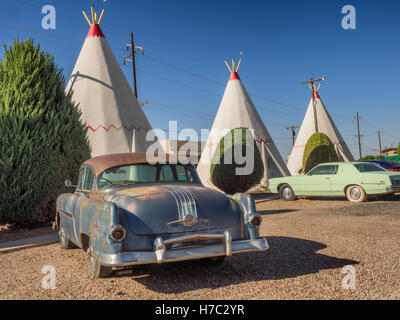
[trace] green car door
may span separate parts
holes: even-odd
[[[339,166],[337,164],[333,165],[327,165],[319,165],[307,173],[305,177],[302,180],[301,193],[305,195],[317,196],[330,195],[332,190],[332,183],[336,175],[337,175]]]

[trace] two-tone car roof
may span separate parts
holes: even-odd
[[[97,176],[106,170],[110,168],[126,165],[139,164],[143,164],[151,162],[157,162],[156,155],[148,157],[146,153],[124,153],[120,154],[115,154],[96,157],[87,161],[82,165],[87,165],[92,167],[95,171],[95,175]],[[166,164],[173,160],[177,161],[176,158],[166,154],[165,158]]]

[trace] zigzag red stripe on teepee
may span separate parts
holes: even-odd
[[[333,145],[338,145],[336,146],[345,145],[347,144],[344,142],[343,142],[337,141],[339,142],[333,142]],[[305,148],[305,145],[295,145],[294,148]]]
[[[272,143],[273,141],[269,139],[260,139],[262,140],[255,139],[256,142],[261,144],[262,143],[267,144],[268,143]]]
[[[264,139],[258,140],[259,139],[254,139],[254,141],[261,144],[262,143],[266,144],[269,143],[273,143],[273,140],[268,139]],[[210,144],[208,144],[206,145],[210,148],[214,146],[216,144],[212,143]]]
[[[99,129],[103,129],[108,132],[109,131],[112,129],[114,129],[118,131],[120,131],[123,129],[130,131],[134,129],[138,130],[147,130],[146,128],[141,126],[139,127],[137,127],[133,125],[129,127],[124,126],[117,127],[113,125],[106,127],[102,125],[101,125],[96,128],[91,127],[90,125],[86,127],[93,132],[95,132],[99,130]]]

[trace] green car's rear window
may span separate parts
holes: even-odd
[[[366,172],[381,172],[381,171],[385,172],[386,170],[382,168],[375,164],[371,163],[361,163],[357,164],[354,164],[358,171],[363,173]]]

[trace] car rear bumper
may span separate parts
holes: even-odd
[[[164,241],[158,237],[154,242],[154,251],[150,252],[133,252],[113,254],[100,254],[100,264],[104,266],[124,267],[129,266],[146,264],[165,263],[181,261],[224,256],[230,256],[234,254],[263,251],[269,248],[266,238],[240,241],[232,241],[230,232],[226,231],[223,235],[194,235],[171,239]],[[170,249],[166,249],[166,245],[174,243],[180,243],[188,241],[203,240],[209,239],[221,239],[221,244],[204,245]]]
[[[391,186],[386,188],[388,193],[400,193],[400,186]]]

